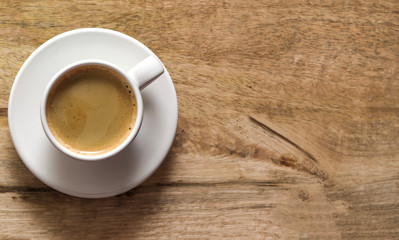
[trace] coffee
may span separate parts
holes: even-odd
[[[46,105],[46,114],[47,122],[51,132],[58,142],[68,149],[79,154],[94,155],[102,154],[112,150],[121,144],[128,136],[133,129],[136,120],[137,112],[136,98],[132,89],[122,76],[113,70],[105,67],[94,65],[89,65],[73,69],[61,76],[50,91]]]

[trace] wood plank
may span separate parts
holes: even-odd
[[[204,184],[198,185],[184,184],[141,186],[133,191],[118,197],[98,200],[86,200],[70,197],[54,192],[17,192],[0,194],[2,199],[9,199],[9,205],[0,210],[0,219],[18,219],[18,221],[0,221],[1,225],[7,225],[7,230],[3,231],[4,236],[15,236],[12,230],[20,227],[23,222],[35,219],[29,226],[24,227],[23,233],[18,234],[23,238],[29,238],[33,235],[38,238],[49,237],[53,239],[76,238],[104,239],[127,238],[153,238],[159,236],[166,238],[269,238],[297,238],[303,236],[327,239],[337,239],[338,235],[331,216],[331,211],[325,211],[329,207],[319,194],[299,200],[303,193],[294,185],[287,185],[283,187],[258,184],[239,184],[221,183],[219,184]],[[299,224],[295,219],[307,219],[314,226]],[[294,187],[298,194],[292,195]]]

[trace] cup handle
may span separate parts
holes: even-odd
[[[155,57],[153,56],[149,56],[140,62],[126,73],[130,76],[134,78],[137,83],[140,90],[142,90],[146,87],[156,79],[164,72],[164,68],[160,61]]]

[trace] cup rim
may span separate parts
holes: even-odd
[[[61,152],[74,159],[85,161],[96,161],[109,158],[115,155],[121,151],[132,142],[137,135],[141,126],[143,118],[143,102],[141,93],[137,84],[133,77],[127,74],[127,71],[123,71],[115,65],[106,61],[98,59],[87,59],[83,60],[77,61],[66,66],[56,73],[49,82],[45,89],[40,106],[40,117],[42,126],[47,137],[54,146]],[[74,152],[68,149],[57,140],[52,133],[48,125],[46,111],[47,100],[50,92],[55,83],[57,83],[61,76],[70,71],[79,67],[86,66],[89,65],[95,65],[110,68],[115,71],[127,81],[131,87],[135,95],[137,107],[137,116],[132,130],[124,141],[116,147],[109,151],[98,155],[87,155]]]

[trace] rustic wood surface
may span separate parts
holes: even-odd
[[[399,4],[397,0],[376,1],[210,1],[1,1],[0,9],[0,239],[212,239],[227,238],[256,239],[399,239]],[[41,44],[57,34],[80,27],[103,27],[120,31],[136,38],[153,50],[165,64],[175,84],[179,103],[179,123],[174,145],[160,169],[142,185],[122,195],[104,199],[81,199],[60,193],[48,187],[33,176],[22,163],[11,142],[7,119],[8,97],[16,74],[28,56]]]

